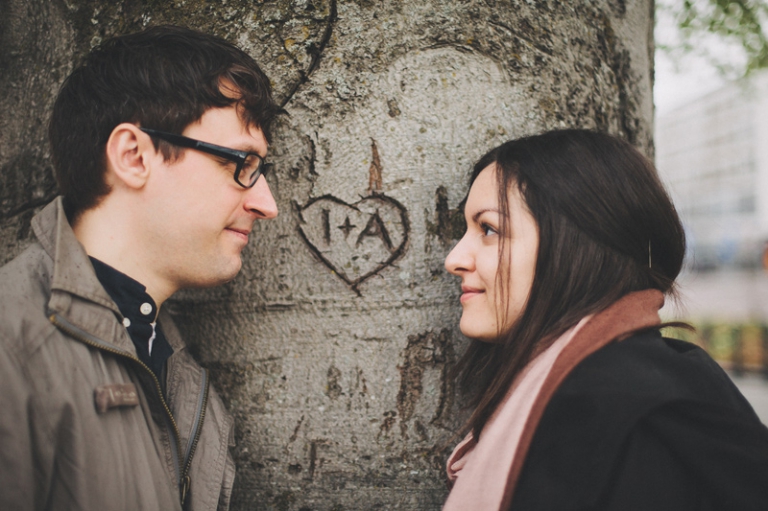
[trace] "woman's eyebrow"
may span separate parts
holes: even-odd
[[[500,214],[500,210],[493,208],[485,208],[487,209],[482,209],[478,211],[472,216],[472,220],[473,222],[477,222],[480,216],[485,213],[488,212]]]

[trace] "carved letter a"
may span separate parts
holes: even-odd
[[[382,240],[389,251],[392,252],[394,248],[387,230],[377,210],[374,214],[371,215],[365,227],[360,234],[356,242],[356,246],[359,246],[362,242],[364,237],[376,237]]]

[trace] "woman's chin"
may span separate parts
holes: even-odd
[[[461,333],[468,338],[479,341],[489,343],[497,343],[501,341],[495,328],[492,330],[483,328],[479,328],[471,326],[466,326],[462,324],[460,326]]]

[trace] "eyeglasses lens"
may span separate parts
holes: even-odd
[[[258,155],[252,154],[248,154],[243,164],[240,174],[239,179],[244,185],[249,187],[253,185],[260,175],[260,168],[262,165],[262,160]]]

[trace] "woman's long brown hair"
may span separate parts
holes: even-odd
[[[461,386],[469,395],[474,411],[467,424],[477,439],[494,409],[498,406],[516,377],[537,351],[547,346],[586,315],[600,311],[631,291],[653,288],[668,294],[674,292],[674,282],[682,267],[685,251],[685,236],[679,217],[651,162],[628,143],[610,135],[584,130],[560,130],[508,142],[490,151],[475,165],[470,184],[489,165],[496,166],[501,214],[498,284],[503,299],[507,299],[510,279],[505,242],[510,227],[508,193],[511,186],[517,186],[538,226],[540,239],[535,274],[529,297],[520,318],[493,343],[472,341],[456,368]]]

